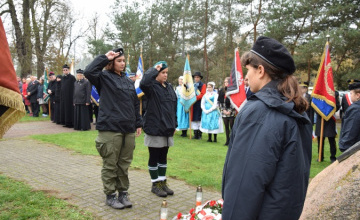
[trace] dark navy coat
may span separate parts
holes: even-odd
[[[283,220],[299,219],[302,211],[308,184],[311,160],[312,142],[312,126],[306,114],[300,114],[293,110],[294,102],[285,102],[286,98],[276,90],[277,82],[271,81],[259,91],[251,96],[237,116],[233,127],[223,172],[222,194],[224,201],[222,220],[262,219]]]
[[[341,129],[341,131],[339,143],[339,148],[341,152],[343,152],[352,146],[359,141],[360,141],[360,101],[358,101],[351,104],[351,105],[346,111],[343,121]]]

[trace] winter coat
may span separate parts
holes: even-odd
[[[356,143],[360,140],[360,101],[358,101],[351,104],[351,105],[346,111],[345,115],[343,119],[343,124],[342,124],[340,137],[339,144],[339,148],[341,152],[343,152],[354,145]]]
[[[37,94],[39,82],[35,80],[36,81],[32,81],[28,84],[27,91],[28,92],[30,92],[30,95],[27,96],[28,100],[32,103],[37,103]]]
[[[76,104],[86,104],[86,103],[90,104],[91,88],[90,82],[88,80],[84,79],[80,80],[75,81],[74,86],[74,90],[73,103]]]
[[[91,84],[95,86],[100,96],[99,111],[96,125],[96,129],[102,131],[111,131],[123,133],[133,133],[138,128],[142,127],[142,122],[139,109],[139,101],[135,89],[133,81],[128,78],[124,72],[119,75],[114,72],[102,69],[110,62],[105,55],[99,55],[87,66],[84,72],[85,77],[89,80]]]
[[[204,95],[205,95],[206,91],[206,85],[204,84],[200,81],[198,86],[196,90],[196,101],[191,108],[191,111],[192,121],[201,121],[202,110],[201,107],[201,100]]]
[[[164,136],[169,137],[173,136],[175,129],[177,126],[177,118],[176,114],[177,108],[177,99],[176,94],[170,83],[165,82],[165,87],[159,82],[156,79],[158,72],[155,68],[151,68],[146,71],[143,78],[140,83],[140,88],[145,94],[147,98],[147,107],[146,112],[144,116],[144,120],[143,129],[146,134],[154,136]]]
[[[294,220],[299,218],[302,211],[308,184],[311,160],[312,144],[312,126],[305,112],[300,114],[295,111],[293,102],[286,102],[286,98],[277,91],[277,81],[271,81],[259,91],[251,96],[246,104],[240,111],[233,127],[223,172],[222,194],[224,201],[222,216],[223,220],[261,219]]]
[[[43,97],[43,89],[44,85],[39,83],[38,85],[37,94],[37,99],[42,99]]]

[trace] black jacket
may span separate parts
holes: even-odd
[[[49,94],[50,98],[51,101],[53,102],[55,98],[56,86],[56,82],[58,81],[54,80],[52,81],[50,81],[48,85],[48,90],[51,90],[51,94]]]
[[[61,87],[62,81],[56,81],[55,86],[54,102],[59,103],[60,105],[61,95]]]
[[[96,129],[102,131],[111,131],[125,133],[131,133],[135,132],[136,128],[142,127],[142,122],[139,110],[139,101],[134,86],[134,82],[127,77],[124,72],[120,75],[106,70],[102,71],[103,69],[109,62],[108,58],[104,55],[99,55],[85,68],[84,74],[91,84],[95,86],[100,96],[99,110],[97,123],[96,125]]]
[[[341,131],[339,143],[339,148],[341,152],[345,151],[359,141],[360,141],[360,101],[358,101],[351,104],[351,105],[346,111],[341,128]]]
[[[36,103],[37,101],[37,94],[39,82],[35,80],[36,81],[33,81],[29,83],[27,88],[27,92],[30,92],[30,95],[27,97],[30,102],[32,103]]]
[[[76,104],[84,104],[89,103],[90,105],[91,87],[91,86],[88,80],[84,79],[80,80],[75,81],[74,86],[74,90],[73,103]]]
[[[276,90],[277,81],[271,81],[259,91],[251,96],[237,116],[233,127],[223,172],[222,194],[224,202],[222,218],[228,220],[256,219],[287,220],[298,219],[302,211],[308,184],[311,160],[312,144],[312,126],[306,114],[299,114],[293,110],[294,102],[286,102],[285,97]]]
[[[140,83],[140,88],[145,94],[147,98],[147,107],[146,112],[144,116],[144,120],[143,129],[146,134],[154,136],[164,136],[168,137],[173,136],[175,129],[177,126],[177,119],[176,115],[177,105],[177,98],[174,90],[169,83],[165,82],[165,87],[159,82],[155,79],[158,75],[158,71],[154,68],[151,68],[146,71],[143,78]]]
[[[37,93],[37,97],[38,99],[43,98],[43,89],[44,85],[39,83],[38,86]]]

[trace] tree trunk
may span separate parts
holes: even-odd
[[[207,33],[208,17],[208,0],[206,0],[205,3],[205,21],[204,38],[204,61],[202,62],[205,62],[205,70],[206,78],[206,82],[208,82],[209,78],[208,64],[207,49]]]

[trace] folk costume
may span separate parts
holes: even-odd
[[[201,139],[202,135],[201,131],[200,130],[200,125],[202,112],[201,105],[201,100],[204,95],[206,92],[206,85],[200,81],[201,82],[195,83],[194,84],[194,88],[196,95],[196,102],[192,105],[191,110],[191,119],[192,123],[191,124],[192,128],[194,131],[194,139]],[[201,72],[196,72],[192,75],[194,79],[195,76],[199,76],[202,80],[203,76],[201,74]]]
[[[211,134],[214,134],[214,142],[217,142],[217,134],[219,133],[223,133],[223,127],[222,118],[220,112],[218,108],[218,94],[213,90],[212,92],[207,91],[203,97],[201,101],[202,116],[201,117],[201,124],[200,128],[201,132],[209,133],[208,134],[208,142],[212,142]],[[216,83],[212,82],[207,83],[211,85],[212,85],[213,89],[214,89]]]
[[[183,137],[186,137],[186,132],[189,127],[189,112],[185,112],[184,106],[180,103],[180,96],[183,85],[178,85],[180,86],[177,86],[175,91],[177,98],[177,111],[176,111],[178,127],[177,126],[176,130],[181,130],[183,131],[182,134]],[[183,78],[183,76],[178,77],[181,78]]]
[[[356,100],[358,101],[353,102],[351,106],[347,109],[344,117],[343,118],[343,122],[341,127],[341,131],[339,143],[339,148],[342,153],[351,147],[360,140],[360,100]],[[360,90],[360,82],[359,82],[349,85],[349,89],[352,90],[356,90],[354,89]]]
[[[273,79],[261,88],[252,95],[238,114],[231,134],[229,146],[224,166],[222,184],[222,193],[224,201],[222,214],[222,218],[228,220],[259,219],[277,219],[296,220],[300,217],[303,207],[309,180],[312,145],[312,126],[305,112],[299,114],[294,108],[296,103],[288,100],[277,88],[279,81]],[[295,64],[290,54],[283,45],[273,39],[265,37],[259,37],[255,43],[251,51],[246,53],[249,56],[256,56],[280,70],[275,74],[283,79],[288,78],[295,70]],[[253,67],[251,62],[250,66],[252,76],[257,76],[259,70]],[[259,83],[265,83],[265,80],[257,79]],[[246,57],[242,62],[249,62]]]
[[[177,110],[177,97],[170,83],[166,82],[162,83],[156,79],[160,72],[168,68],[166,61],[160,61],[151,68],[146,71],[140,83],[140,88],[145,94],[148,100],[147,105],[147,110],[144,119],[143,129],[145,133],[144,145],[148,146],[149,156],[148,166],[152,184],[151,192],[160,197],[165,197],[168,195],[174,195],[173,191],[167,187],[167,180],[166,176],[167,164],[167,155],[170,146],[173,146],[174,142],[173,137],[177,124],[176,112]],[[160,71],[154,68],[159,65],[161,65]]]
[[[124,56],[124,52],[122,48],[112,50],[116,53],[120,53],[110,61],[106,55],[100,55],[93,60],[85,69],[84,74],[91,84],[95,86],[101,97],[99,105],[99,113],[96,128],[99,132],[95,142],[98,151],[103,160],[103,165],[101,175],[106,196],[106,204],[116,209],[129,208],[133,206],[128,199],[129,180],[128,171],[133,158],[133,153],[135,146],[135,130],[142,127],[142,120],[139,111],[139,101],[134,86],[134,82],[127,77],[123,69],[119,74],[112,70],[102,70],[111,62],[115,66],[115,60],[119,57]],[[115,195],[118,190],[118,197]]]
[[[73,99],[74,105],[74,129],[77,130],[83,130],[85,131],[91,129],[90,122],[89,114],[89,110],[91,91],[91,86],[88,80],[84,78],[80,80],[76,80],[74,84],[74,95]],[[78,68],[77,73],[78,74],[83,74],[83,70],[79,69]]]
[[[74,116],[73,99],[74,87],[74,83],[76,80],[74,76],[69,73],[68,74],[64,74],[62,78],[61,89],[60,109],[61,122],[64,126],[65,127],[73,128],[74,124]],[[66,63],[63,67],[63,69],[65,68],[69,69],[69,67]]]

